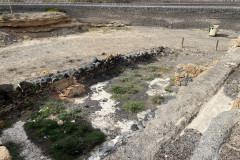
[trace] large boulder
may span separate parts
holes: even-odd
[[[5,146],[0,146],[0,160],[12,160],[12,158],[8,150]]]

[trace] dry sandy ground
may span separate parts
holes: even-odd
[[[233,32],[224,30],[219,32],[220,36],[216,37],[209,37],[207,30],[180,30],[166,29],[158,27],[132,27],[127,30],[94,31],[71,35],[31,40],[26,40],[20,43],[14,44],[0,49],[0,84],[7,83],[16,83],[21,80],[34,78],[40,76],[43,71],[55,72],[79,67],[88,62],[96,55],[99,59],[103,58],[102,53],[104,52],[108,54],[115,53],[123,54],[140,51],[140,50],[160,46],[160,45],[172,48],[181,48],[181,40],[183,36],[185,39],[184,43],[186,51],[202,51],[208,53],[219,53],[219,57],[227,51],[229,41],[239,35]],[[215,51],[216,40],[219,40],[219,51]]]

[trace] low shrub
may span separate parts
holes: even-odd
[[[119,81],[122,82],[128,82],[129,80],[129,78],[120,78]]]
[[[144,103],[142,102],[131,101],[127,102],[127,103],[123,105],[123,108],[127,111],[129,111],[135,113],[141,111],[145,110],[144,109]]]
[[[160,104],[164,102],[166,98],[166,97],[158,95],[156,95],[152,97],[151,100],[153,103]]]
[[[134,94],[138,93],[141,89],[131,84],[130,84],[126,86],[111,86],[111,92],[115,93],[116,94]]]
[[[162,77],[161,76],[161,74],[155,73],[151,75],[150,76],[145,78],[144,80],[149,81],[151,81],[155,79],[156,78]]]

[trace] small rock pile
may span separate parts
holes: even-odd
[[[5,146],[4,147],[1,141],[0,142],[0,160],[12,160],[12,158],[8,150]]]
[[[209,69],[214,65],[217,64],[218,61],[214,61],[211,65],[207,64],[204,66],[198,66],[194,64],[186,64],[188,65],[181,64],[177,65],[175,75],[175,80],[174,82],[175,86],[186,86],[191,82],[201,73]]]

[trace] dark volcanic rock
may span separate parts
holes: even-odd
[[[134,124],[131,126],[131,130],[134,131],[139,130],[138,126],[136,125],[138,124]]]
[[[14,86],[11,84],[1,84],[0,87],[0,93],[1,91],[4,92],[10,92],[14,91]]]
[[[32,87],[33,84],[30,82],[25,81],[21,81],[19,84],[20,88],[24,90],[25,89]]]

